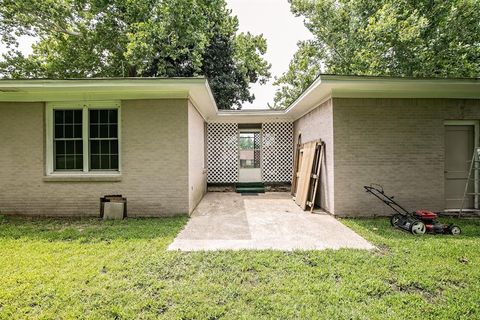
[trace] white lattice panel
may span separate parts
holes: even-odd
[[[292,177],[293,157],[293,123],[280,122],[282,123],[262,123],[262,169],[264,182],[291,182]]]
[[[207,152],[208,170],[207,179],[208,183],[236,183],[238,180],[238,125],[235,123],[209,123],[207,127]]]

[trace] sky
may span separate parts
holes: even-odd
[[[275,88],[273,84],[275,76],[279,77],[284,72],[288,70],[288,66],[291,59],[296,51],[298,41],[312,38],[312,35],[304,25],[301,17],[295,17],[290,11],[290,6],[287,0],[226,0],[228,6],[239,19],[239,32],[245,32],[249,31],[253,34],[262,34],[266,38],[268,47],[265,59],[272,65],[271,70],[272,78],[267,84],[263,85],[255,84],[251,86],[251,92],[255,95],[256,99],[251,103],[245,103],[242,108],[267,108],[268,103],[273,104],[273,99],[275,92]],[[21,51],[25,54],[31,53],[31,46],[35,39],[27,37],[20,37],[19,42]],[[5,51],[0,48],[0,53]]]
[[[303,24],[303,19],[300,17],[295,17],[290,11],[290,6],[287,0],[226,0],[229,7],[239,20],[240,31],[249,31],[254,34],[263,34],[267,41],[268,48],[265,57],[267,61],[271,63],[271,67],[272,79],[265,85],[255,84],[251,86],[251,91],[256,97],[253,103],[245,103],[242,108],[266,108],[268,103],[273,104],[273,99],[275,92],[275,88],[273,84],[275,76],[279,77],[284,72],[288,70],[288,66],[297,48],[297,41],[313,38],[311,34]]]

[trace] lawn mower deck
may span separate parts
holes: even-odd
[[[425,209],[417,210],[414,212],[410,212],[393,200],[394,196],[388,196],[385,194],[382,186],[372,184],[369,186],[364,186],[365,192],[372,194],[396,212],[391,218],[390,221],[392,226],[409,232],[415,235],[421,235],[426,233],[437,234],[447,234],[458,235],[462,232],[459,226],[452,224],[444,224],[438,221],[438,215],[435,213]]]

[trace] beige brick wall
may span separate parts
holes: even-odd
[[[206,174],[205,151],[205,121],[190,101],[188,107],[188,147],[189,169],[189,214],[193,211],[206,192]]]
[[[333,127],[333,116],[332,101],[328,100],[301,118],[294,122],[294,129],[295,145],[296,147],[299,135],[300,133],[302,142],[303,143],[319,139],[324,140],[326,153],[324,165],[324,170],[322,171],[321,184],[317,196],[317,203],[324,209],[330,212],[334,212],[334,160]]]
[[[123,101],[122,106],[122,180],[118,182],[60,182],[44,181],[45,163],[44,103],[0,103],[0,212],[9,214],[56,215],[98,215],[99,197],[108,194],[122,194],[128,198],[128,210],[130,216],[164,216],[189,213],[188,178],[188,106],[187,99],[181,100],[143,100]]]
[[[334,98],[333,103],[334,126],[335,214],[343,216],[355,216],[390,215],[392,211],[372,196],[363,192],[363,185],[378,183],[383,185],[387,193],[395,195],[395,199],[409,210],[427,208],[435,211],[444,210],[444,120],[480,120],[480,100],[430,99],[346,99]]]

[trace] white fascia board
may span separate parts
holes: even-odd
[[[188,99],[188,91],[184,90],[170,90],[166,91],[154,90],[111,90],[105,91],[84,89],[82,90],[50,90],[22,92],[18,92],[14,94],[7,94],[0,92],[0,101],[7,102],[40,102],[63,101],[79,101],[102,100],[121,100],[144,99]]]
[[[100,100],[109,100],[113,99],[120,100],[143,99],[188,99],[192,97],[201,107],[200,112],[211,113],[217,110],[211,91],[205,78],[147,79],[143,78],[125,79],[93,79],[71,80],[0,80],[0,101],[19,102],[77,101]]]
[[[217,112],[214,118],[208,119],[211,122],[225,122],[248,123],[278,122],[290,122],[294,120],[286,114],[284,110],[221,110]]]
[[[0,80],[0,101],[21,102],[56,101],[118,100],[139,99],[190,99],[207,122],[225,122],[254,123],[272,121],[292,121],[296,120],[332,97],[359,98],[451,98],[480,99],[480,79],[419,79],[376,77],[321,75],[285,110],[251,110],[231,111],[219,110],[216,104],[207,80],[203,78],[164,78],[160,79],[140,78],[92,79],[70,80]]]
[[[210,87],[206,79],[201,85],[197,86],[191,90],[190,90],[189,94],[189,98],[192,103],[200,114],[201,114],[205,121],[209,121],[207,120],[216,116],[218,109]]]
[[[0,101],[9,102],[42,102],[65,101],[86,101],[148,99],[190,99],[205,119],[214,116],[218,110],[207,80],[203,78],[173,78],[163,79],[133,78],[83,79],[61,80],[0,80]]]
[[[376,98],[393,97],[412,98],[422,97],[429,98],[459,98],[480,99],[480,79],[435,79],[427,78],[423,79],[403,78],[375,77],[345,76],[326,75],[321,78],[323,78],[324,85],[329,86],[332,91],[334,97],[356,97],[360,98],[369,97]]]
[[[13,88],[18,90],[32,88],[83,88],[87,87],[89,88],[126,87],[130,88],[139,87],[145,88],[152,87],[156,88],[161,87],[173,87],[195,85],[201,85],[205,83],[206,79],[202,77],[198,77],[194,78],[97,78],[57,80],[46,79],[6,80],[4,79],[0,80],[0,92],[3,89]]]
[[[480,99],[480,79],[422,79],[400,78],[376,77],[347,76],[331,75],[321,75],[285,110],[286,114],[295,120],[301,117],[324,102],[331,98],[435,98],[468,99]]]
[[[208,122],[219,122],[242,123],[254,123],[277,122],[291,122],[295,120],[288,116],[284,113],[270,113],[269,111],[265,111],[260,114],[244,114],[240,111],[239,113],[235,114],[228,114],[222,113],[218,114],[213,118],[208,119]]]
[[[293,109],[299,104],[308,96],[322,84],[322,78],[319,76],[306,90],[302,92],[300,96],[296,98],[296,100],[288,106],[285,110],[285,112],[289,112]]]
[[[285,113],[295,120],[299,119],[301,117],[306,114],[310,111],[314,109],[327,100],[332,97],[332,85],[328,81],[328,80],[321,76],[316,79],[309,88],[307,88],[286,110],[285,108]]]
[[[333,91],[332,96],[336,97],[355,98],[446,98],[469,99],[480,99],[480,81],[470,80],[450,80],[446,79],[430,80],[401,79],[383,80],[379,80],[373,81],[365,81],[361,82],[357,81],[347,82],[335,85]]]
[[[216,113],[220,116],[241,116],[239,115],[246,116],[281,116],[285,114],[285,110],[279,110],[271,109],[273,110],[265,109],[245,109],[241,110],[220,110]]]

